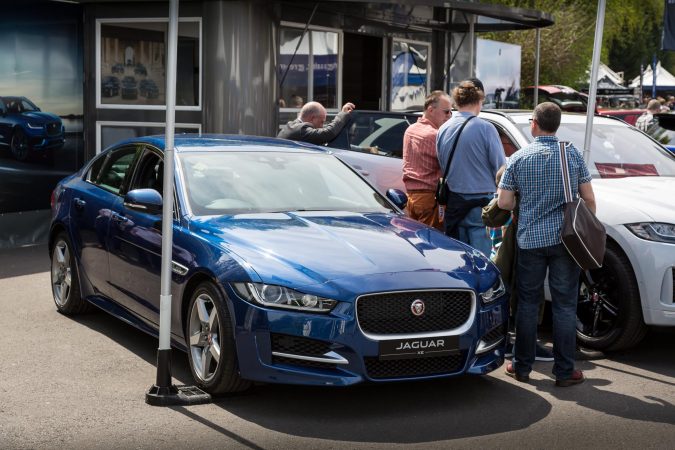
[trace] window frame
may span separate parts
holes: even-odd
[[[166,23],[168,29],[169,17],[153,17],[143,18],[137,17],[135,18],[102,18],[96,19],[95,44],[95,67],[96,73],[95,77],[96,101],[96,108],[101,109],[121,109],[144,110],[166,110],[166,102],[162,105],[152,105],[112,103],[101,103],[101,46],[102,42],[101,35],[101,24],[147,23]],[[203,61],[203,26],[201,17],[179,17],[178,22],[198,22],[198,28],[199,50],[198,48],[199,74],[198,78],[199,84],[197,105],[189,106],[182,106],[176,105],[176,110],[193,111],[202,111],[203,79],[204,74]]]
[[[385,73],[389,74],[387,82],[389,92],[387,98],[388,110],[392,112],[401,112],[409,110],[411,108],[393,109],[392,105],[393,85],[393,76],[394,76],[392,68],[393,64],[394,46],[395,42],[400,42],[417,45],[423,45],[427,47],[427,64],[425,86],[425,97],[429,95],[430,91],[430,74],[429,65],[432,61],[432,47],[431,42],[417,40],[404,38],[393,37],[391,40],[389,50],[388,66]]]
[[[102,127],[127,127],[140,128],[145,127],[166,128],[166,122],[143,122],[121,121],[96,121],[96,155],[100,154],[104,149],[102,146]],[[180,128],[194,129],[196,133],[201,134],[202,132],[202,127],[201,123],[176,123],[173,129]]]
[[[326,108],[328,113],[336,113],[341,110],[342,102],[342,80],[344,45],[344,31],[341,29],[311,25],[306,30],[311,37],[311,31],[318,31],[333,32],[337,34],[338,40],[338,62],[336,88],[336,108]],[[295,22],[281,21],[279,28],[279,36],[277,50],[277,67],[275,67],[275,72],[279,70],[278,66],[281,54],[281,32],[283,28],[287,28],[301,31],[305,30],[306,24],[299,23]],[[308,79],[308,96],[305,102],[306,103],[314,100],[313,69],[313,64],[309,64]],[[284,113],[298,113],[301,108],[279,107],[279,112]],[[309,50],[313,62],[313,55],[311,42],[309,42]],[[278,78],[279,84],[282,78]],[[278,90],[281,91],[281,85]]]

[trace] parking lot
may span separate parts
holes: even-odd
[[[312,388],[263,384],[244,394],[218,399],[208,405],[162,408],[147,405],[143,394],[154,383],[157,340],[101,312],[70,318],[56,312],[50,293],[49,261],[45,245],[0,251],[0,340],[2,344],[0,373],[0,449],[31,448],[203,448],[216,445],[222,448],[575,448],[672,448],[675,437],[675,330],[653,330],[637,349],[603,358],[578,362],[589,380],[571,388],[555,388],[548,363],[537,363],[530,384],[517,383],[499,370],[485,377],[464,377],[431,382],[366,385],[349,388]],[[173,351],[175,384],[191,384],[186,355]]]

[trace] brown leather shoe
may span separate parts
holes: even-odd
[[[517,381],[526,383],[529,382],[529,375],[520,375],[516,373],[514,368],[513,363],[508,363],[506,366],[505,373],[509,376],[517,380]]]
[[[571,377],[567,379],[557,379],[555,383],[557,387],[567,387],[578,384],[583,383],[585,380],[584,374],[581,370],[575,369],[573,372]]]

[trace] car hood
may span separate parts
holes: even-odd
[[[48,112],[36,111],[32,111],[28,112],[21,113],[23,117],[35,123],[42,123],[49,122],[58,121],[61,119],[56,115]]]
[[[191,228],[206,239],[226,250],[246,268],[253,269],[263,282],[297,287],[328,282],[357,275],[365,277],[374,274],[427,271],[476,273],[491,266],[480,254],[469,247],[448,238],[441,233],[402,216],[391,214],[364,214],[344,212],[306,212],[291,213],[253,214],[194,219]]]
[[[665,177],[647,176],[645,177],[631,177],[611,179],[594,179],[592,184],[596,198],[597,214],[600,220],[607,224],[615,225],[647,221],[675,223],[675,210],[672,205],[675,197],[675,177]]]

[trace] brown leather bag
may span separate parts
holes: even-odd
[[[567,142],[559,142],[560,156],[565,199],[563,223],[561,231],[561,239],[568,252],[580,268],[584,270],[596,269],[602,267],[606,244],[606,231],[603,225],[591,211],[587,208],[583,199],[578,196],[573,196],[571,187],[567,157]]]

